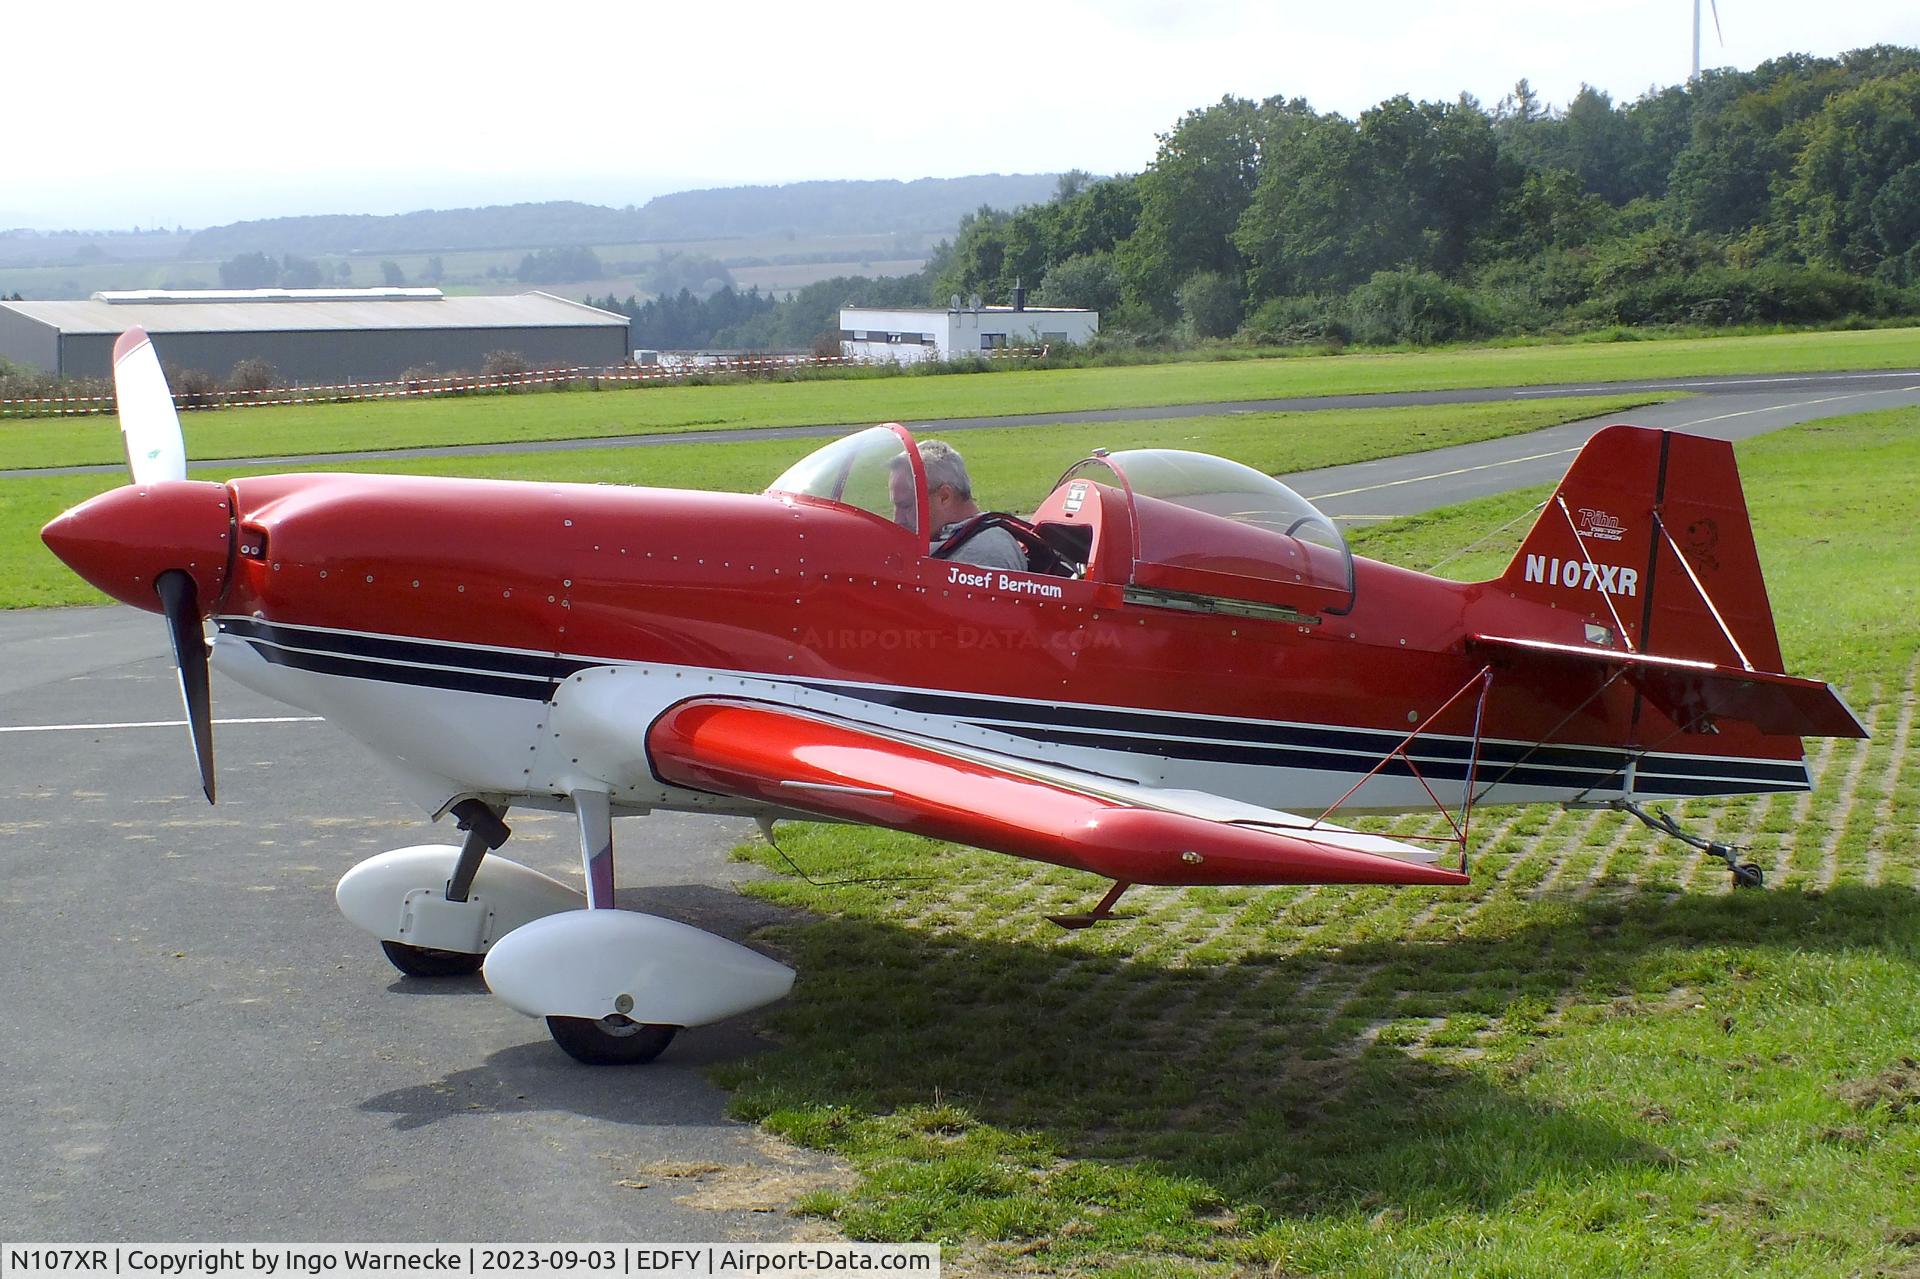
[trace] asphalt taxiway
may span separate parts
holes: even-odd
[[[583,1068],[559,1052],[540,1024],[493,1000],[478,977],[432,982],[402,978],[333,906],[333,884],[353,862],[387,848],[450,840],[382,782],[378,761],[329,726],[215,678],[217,808],[199,795],[160,619],[113,606],[0,615],[0,1079],[0,1235],[47,1240],[692,1240],[789,1237],[804,1224],[776,1209],[832,1173],[826,1159],[778,1146],[725,1116],[726,1099],[702,1071],[761,1048],[749,1021],[684,1033],[656,1064],[633,1070]],[[664,815],[620,822],[621,902],[745,938],[776,915],[731,887],[749,869],[724,858],[750,824]],[[571,819],[515,812],[512,855],[560,877],[579,870]]]

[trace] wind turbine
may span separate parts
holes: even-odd
[[[1701,0],[1693,0],[1693,22],[1692,67],[1689,83],[1697,82],[1701,72],[1700,52],[1701,42]],[[1724,39],[1717,13],[1717,0],[1708,0],[1719,44],[1724,48]]]

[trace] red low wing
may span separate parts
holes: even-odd
[[[1868,733],[1841,697],[1826,682],[1699,661],[1509,637],[1474,635],[1469,642],[1473,647],[1504,654],[1511,660],[1549,667],[1624,668],[1624,678],[1678,725],[1693,724],[1703,716],[1750,722],[1763,733],[1802,737],[1868,737]]]
[[[1083,787],[1055,771],[1024,767],[1019,760],[882,733],[845,721],[771,704],[710,699],[683,703],[664,714],[648,732],[648,748],[655,774],[667,784],[757,801],[816,816],[901,830],[1088,871],[1125,882],[1161,885],[1339,883],[1462,884],[1468,877],[1427,863],[1431,853],[1385,839],[1273,813],[1290,827],[1284,830],[1204,817],[1152,799],[1176,794],[1089,779]]]

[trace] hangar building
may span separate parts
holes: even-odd
[[[432,365],[442,371],[478,371],[489,352],[513,351],[535,367],[612,366],[628,359],[628,317],[539,292],[508,296],[447,296],[432,288],[101,292],[86,300],[0,302],[0,359],[65,376],[108,377],[116,336],[134,324],[146,328],[164,365],[225,377],[238,361],[253,358],[268,360],[285,381],[312,384],[393,379],[408,369]]]

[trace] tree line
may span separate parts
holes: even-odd
[[[684,350],[810,350],[830,354],[839,354],[839,308],[850,303],[873,306],[920,306],[926,304],[929,275],[925,272],[903,277],[835,277],[802,287],[783,300],[754,288],[740,292],[729,283],[708,295],[685,288],[647,300],[586,297],[587,304],[629,316],[635,349]]]
[[[728,284],[706,297],[686,287],[640,302],[631,294],[623,301],[611,294],[603,298],[586,297],[586,304],[629,316],[632,349],[678,350],[727,349],[739,344],[716,341],[716,336],[770,312],[776,300],[755,288],[740,292]]]
[[[1920,313],[1920,49],[1880,45],[1831,58],[1784,56],[1746,72],[1720,70],[1624,104],[1589,86],[1558,110],[1543,103],[1525,81],[1491,110],[1465,95],[1449,103],[1393,97],[1354,118],[1315,111],[1304,98],[1226,99],[1179,119],[1144,172],[1100,181],[1070,173],[1050,201],[1009,212],[981,206],[929,265],[923,300],[937,305],[952,293],[1006,300],[1017,280],[1034,289],[1035,302],[1100,308],[1105,329],[1148,338],[1245,336],[1274,341],[1419,341],[1609,325],[1809,322]]]
[[[227,289],[288,288],[316,288],[350,285],[353,277],[352,264],[344,259],[328,264],[290,253],[278,256],[262,252],[239,254],[218,264],[221,287]],[[390,287],[404,286],[409,283],[403,269],[393,260],[380,260],[379,265],[383,284]],[[419,278],[426,285],[437,285],[444,278],[444,266],[439,255],[429,258]]]

